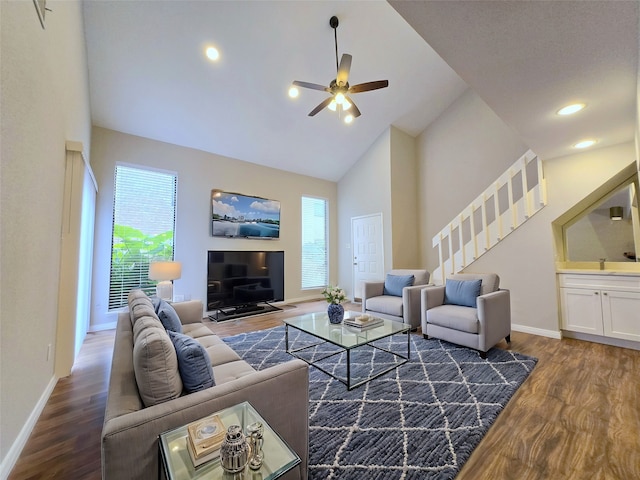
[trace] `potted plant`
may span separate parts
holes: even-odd
[[[344,307],[340,304],[347,299],[346,294],[343,289],[337,286],[333,286],[329,285],[324,289],[322,293],[324,297],[329,304],[327,311],[330,323],[337,324],[342,322],[344,315]]]

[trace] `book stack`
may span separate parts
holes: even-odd
[[[211,460],[217,459],[220,455],[220,447],[225,437],[225,429],[220,419],[217,415],[211,415],[188,425],[187,428],[188,433],[187,438],[187,448],[191,458],[195,467],[199,466]]]
[[[355,327],[361,330],[371,328],[382,325],[384,323],[382,318],[374,317],[365,314],[351,318],[345,318],[343,321],[344,324],[351,327]]]

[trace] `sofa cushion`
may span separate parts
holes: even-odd
[[[137,340],[134,344],[133,353],[134,370],[139,392],[143,402],[147,407],[179,397],[182,393],[183,387],[178,368],[178,362],[176,352],[172,342],[164,328],[160,327],[147,326],[146,328],[141,328]]]
[[[242,360],[230,362],[218,366],[214,366],[214,373],[217,383],[220,384],[235,380],[242,377],[255,373],[255,370],[246,362]]]
[[[162,299],[158,299],[157,303],[156,312],[162,324],[166,330],[175,332],[182,333],[182,324],[179,317],[176,312],[172,305]]]
[[[444,304],[457,305],[476,308],[477,306],[477,298],[480,293],[482,280],[458,280],[446,279],[445,290]]]
[[[387,274],[385,278],[383,293],[385,295],[390,295],[397,296],[401,297],[403,288],[408,286],[412,286],[415,278],[414,275],[395,275]]]
[[[154,315],[146,315],[136,319],[135,325],[134,323],[133,328],[133,343],[135,344],[141,332],[148,328],[155,328],[164,329],[164,327],[158,318]]]
[[[197,341],[187,335],[169,330],[167,331],[175,347],[178,360],[178,366],[182,382],[186,393],[191,393],[205,389],[215,385],[214,377],[210,359],[206,349]]]
[[[403,317],[403,301],[402,297],[388,295],[384,295],[366,299],[365,310],[399,317]]]
[[[426,311],[426,320],[428,324],[432,324],[451,329],[474,334],[479,334],[479,322],[477,318],[477,309],[454,305],[443,305],[438,307],[433,308]]]
[[[132,326],[139,317],[150,315],[155,316],[155,310],[151,300],[141,289],[131,290],[128,296],[128,303],[130,315]]]

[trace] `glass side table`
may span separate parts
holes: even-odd
[[[255,479],[266,480],[276,479],[300,463],[300,458],[257,412],[250,403],[244,402],[237,405],[215,412],[220,418],[226,429],[233,424],[240,425],[245,433],[247,425],[258,421],[264,424],[263,443],[264,460],[260,469],[255,471],[245,467],[244,471],[236,474],[225,473],[218,458],[194,468],[187,447],[187,425],[182,426],[163,433],[159,436],[160,455],[165,475],[168,480],[197,479],[216,479],[251,480]]]

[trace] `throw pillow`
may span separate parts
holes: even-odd
[[[401,298],[403,288],[408,286],[412,286],[414,282],[414,275],[395,275],[387,274],[385,279],[383,291],[384,295],[400,296]]]
[[[479,295],[481,290],[482,280],[458,280],[446,279],[444,304],[448,304],[472,307],[477,308],[477,298]]]
[[[214,386],[215,382],[210,358],[205,348],[196,340],[184,334],[172,331],[167,331],[174,345],[178,359],[178,366],[183,385],[186,392],[190,393],[198,391]]]
[[[182,393],[183,387],[179,372],[176,351],[166,331],[161,326],[144,328],[139,334],[133,348],[133,359],[135,376],[141,398],[146,407],[161,403],[179,397]]]
[[[182,324],[178,315],[173,306],[164,300],[155,298],[151,300],[156,308],[156,312],[160,320],[167,331],[172,331],[182,333]]]

